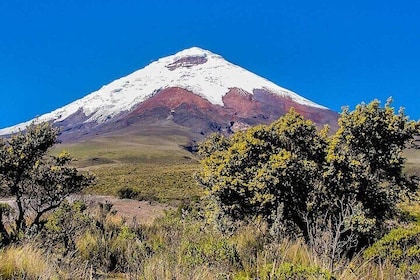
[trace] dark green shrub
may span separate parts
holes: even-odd
[[[358,105],[354,111],[344,109],[339,120],[339,129],[330,137],[327,130],[319,131],[313,122],[306,120],[293,109],[270,125],[253,127],[247,130],[236,133],[231,137],[213,135],[200,145],[201,164],[202,168],[197,174],[197,179],[206,193],[206,197],[212,204],[209,215],[222,229],[231,227],[234,222],[261,218],[268,223],[274,236],[297,236],[303,234],[307,240],[311,232],[308,232],[308,221],[327,216],[334,226],[334,234],[339,237],[337,241],[345,240],[350,234],[354,235],[359,249],[386,232],[386,222],[398,218],[398,204],[405,197],[415,195],[419,185],[415,177],[408,176],[403,172],[404,156],[402,152],[408,146],[420,129],[420,124],[409,120],[402,110],[396,113],[389,100],[383,108],[377,100],[367,104]],[[342,213],[349,206],[351,214],[357,212],[348,230],[344,231]],[[358,206],[356,212],[351,204]]]
[[[131,187],[126,187],[119,189],[117,192],[119,198],[124,199],[132,199],[136,198],[139,194],[139,192]]]
[[[226,264],[226,267],[238,265],[239,261],[239,257],[234,245],[229,244],[227,240],[223,238],[219,239],[206,238],[193,243],[186,239],[181,245],[181,249],[183,253],[182,262],[184,265],[193,267],[198,265],[202,265],[206,264],[210,266],[217,266],[222,264]]]
[[[288,262],[280,264],[277,268],[273,264],[263,267],[260,273],[260,279],[267,279],[290,280],[300,280],[313,279],[320,280],[322,279],[327,280],[331,280],[335,279],[330,272],[322,269],[318,266],[306,266],[297,264],[287,263]]]
[[[410,275],[420,275],[420,225],[413,225],[407,228],[400,228],[392,230],[386,235],[375,243],[363,253],[366,259],[372,258],[381,263],[388,261],[399,268],[402,273]]]
[[[312,199],[313,186],[320,180],[321,171],[320,167],[326,155],[326,142],[322,134],[318,132],[316,126],[310,121],[306,120],[292,109],[290,112],[269,126],[258,126],[236,133],[230,138],[217,135],[212,136],[200,146],[200,150],[202,170],[197,173],[197,179],[206,191],[208,199],[213,201],[215,213],[215,221],[219,223],[225,220],[229,223],[253,218],[259,216],[271,226],[281,227],[280,233],[295,234],[306,229],[301,213],[305,213],[310,206]]]
[[[369,258],[373,257],[375,258],[379,258],[383,260],[387,259],[392,261],[394,265],[399,265],[402,263],[407,263],[412,264],[420,262],[420,225],[414,225],[407,228],[399,228],[392,230],[386,235],[382,238],[376,242],[369,248],[364,252],[364,257]]]

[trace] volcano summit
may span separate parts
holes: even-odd
[[[194,47],[160,59],[133,73],[116,80],[94,92],[65,106],[37,118],[35,122],[48,121],[62,128],[61,139],[65,141],[76,140],[102,134],[130,130],[142,125],[166,125],[170,123],[188,128],[193,135],[204,135],[210,132],[217,131],[228,133],[261,123],[268,124],[284,114],[292,107],[306,118],[313,120],[317,125],[328,124],[335,128],[338,114],[323,106],[317,104],[227,61],[221,56],[200,48]],[[9,134],[25,128],[33,120],[0,130],[0,135]]]

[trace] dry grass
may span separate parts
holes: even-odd
[[[57,275],[53,269],[50,263],[48,263],[41,250],[37,249],[30,245],[17,246],[19,247],[14,246],[8,247],[0,251],[0,279],[58,279]]]
[[[278,243],[271,241],[263,224],[242,225],[232,237],[224,236],[199,220],[187,218],[183,219],[175,212],[169,211],[167,216],[156,219],[152,225],[142,227],[143,236],[140,241],[129,231],[123,234],[125,226],[121,224],[121,220],[107,219],[107,225],[114,233],[101,236],[96,233],[88,231],[77,239],[77,253],[70,259],[68,267],[57,266],[57,260],[52,256],[46,255],[32,245],[13,246],[0,251],[0,279],[88,279],[93,275],[102,279],[248,279],[338,279],[342,280],[371,279],[405,279],[410,275],[402,275],[399,269],[387,261],[381,262],[371,259],[365,259],[361,253],[350,259],[339,260],[342,267],[333,273],[328,271],[328,265],[324,264],[322,258],[316,255],[303,240],[280,239]],[[101,254],[98,250],[104,246],[109,250],[120,250],[125,247],[122,253],[126,256],[128,264],[124,271],[116,272],[98,269],[92,261],[92,253],[96,257]],[[142,254],[138,253],[148,247]],[[142,245],[131,248],[135,244]]]

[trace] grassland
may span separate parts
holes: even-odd
[[[58,144],[51,153],[57,154],[64,150],[68,152],[75,158],[74,165],[81,170],[96,174],[97,184],[85,191],[90,194],[111,195],[117,195],[118,191],[125,188],[130,188],[137,193],[135,199],[164,202],[176,205],[186,200],[190,201],[199,197],[201,192],[193,177],[199,166],[198,159],[183,147],[189,143],[186,135],[178,131],[172,131],[173,135],[162,135],[161,131],[142,131],[143,133],[127,136],[114,135],[92,139],[77,143]]]

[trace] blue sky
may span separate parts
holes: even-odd
[[[318,103],[337,111],[344,105],[352,107],[363,101],[368,102],[376,98],[384,102],[390,96],[394,97],[396,107],[404,106],[411,119],[420,120],[420,1],[358,1],[300,1],[296,0],[270,1],[205,1],[63,0],[11,0],[0,2],[0,128],[28,120],[74,101],[110,82],[145,66],[154,60],[192,46],[197,46],[222,55],[228,60]]]

